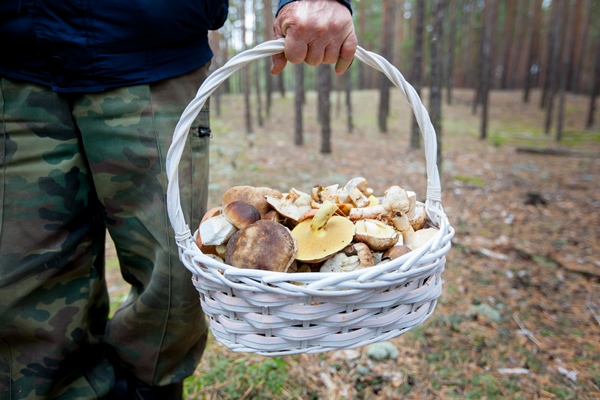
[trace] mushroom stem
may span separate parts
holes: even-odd
[[[311,226],[311,232],[317,236],[321,237],[325,235],[326,226],[328,221],[335,213],[338,209],[336,205],[329,201],[325,201],[318,210],[315,215],[312,219]]]

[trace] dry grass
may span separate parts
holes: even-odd
[[[566,141],[561,147],[586,152],[578,156],[534,155],[515,151],[516,146],[555,147],[554,143],[542,134],[543,114],[537,107],[537,92],[529,105],[522,105],[519,92],[493,92],[489,141],[477,140],[479,117],[470,114],[471,91],[456,90],[454,105],[444,107],[444,167],[442,183],[444,207],[457,233],[443,275],[445,288],[434,315],[419,328],[391,341],[399,350],[399,359],[375,362],[367,357],[365,348],[314,355],[302,355],[268,359],[249,354],[232,353],[212,339],[195,375],[185,382],[189,399],[434,399],[457,398],[587,399],[600,398],[600,195],[597,184],[600,174],[600,127],[587,132],[582,129],[588,99],[574,95],[567,98]],[[244,133],[240,97],[222,98],[223,116],[213,115],[212,169],[209,205],[218,205],[221,194],[229,187],[240,184],[271,187],[286,191],[291,187],[307,189],[316,184],[342,183],[354,176],[365,176],[378,194],[391,184],[398,184],[424,195],[425,185],[423,151],[408,151],[409,112],[405,101],[394,91],[394,109],[388,134],[377,133],[376,116],[377,97],[375,92],[361,92],[354,95],[355,132],[346,134],[343,110],[337,115],[334,95],[333,154],[320,154],[320,131],[315,121],[314,97],[309,96],[305,121],[305,146],[293,147],[293,98],[276,99],[271,118],[251,135]],[[118,287],[118,269],[114,266],[107,272],[113,286]]]

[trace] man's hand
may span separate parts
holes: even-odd
[[[336,0],[299,0],[288,4],[281,9],[274,23],[274,39],[285,37],[284,52],[273,56],[273,63],[271,71],[274,75],[282,72],[288,61],[295,64],[304,62],[315,67],[321,63],[330,64],[336,63],[335,70],[338,75],[343,74],[348,68],[353,60],[357,44],[352,16],[348,8]]]

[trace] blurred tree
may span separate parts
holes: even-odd
[[[395,0],[383,0],[383,8],[381,40],[381,44],[380,55],[388,60],[392,60],[392,44],[394,29]],[[383,74],[379,74],[379,96],[378,121],[379,131],[382,133],[387,133],[387,121],[390,110],[390,93],[391,81]]]
[[[431,74],[429,98],[429,113],[433,127],[436,133],[437,143],[437,161],[438,169],[441,175],[442,169],[442,100],[442,94],[441,92],[443,84],[442,76],[443,56],[443,26],[445,7],[445,0],[433,0],[432,13],[432,35],[430,44],[431,62],[430,66],[431,70]]]
[[[424,30],[425,8],[425,1],[417,1],[416,6],[415,15],[416,21],[415,21],[414,44],[413,59],[411,83],[420,97],[421,92],[422,82],[423,56],[423,40]],[[412,149],[416,149],[420,148],[420,141],[421,133],[415,117],[413,114],[411,121],[411,131],[410,146]]]
[[[321,147],[321,153],[328,154],[332,152],[331,143],[331,107],[330,103],[331,83],[331,65],[327,64],[322,64],[317,67],[317,81],[318,103],[318,109],[319,121],[321,125],[321,132],[322,136]]]
[[[304,93],[304,63],[294,64],[295,88],[295,130],[294,143],[298,146],[302,146],[304,142],[303,139],[303,117]]]

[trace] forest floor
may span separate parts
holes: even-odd
[[[472,90],[454,90],[454,103],[443,107],[443,206],[456,233],[443,274],[443,291],[434,314],[420,326],[390,342],[400,351],[396,360],[371,361],[364,348],[313,355],[302,355],[268,358],[229,351],[211,337],[203,359],[194,376],[185,381],[188,399],[529,399],[600,399],[600,123],[590,130],[583,130],[589,98],[572,95],[567,96],[564,140],[559,144],[543,133],[544,113],[539,107],[539,92],[534,92],[528,105],[522,102],[520,91],[494,91],[491,95],[488,140],[478,140],[479,116],[471,113]],[[219,205],[222,192],[235,185],[267,186],[286,192],[293,187],[307,191],[314,185],[342,184],[354,176],[364,176],[377,195],[394,183],[424,196],[426,185],[423,150],[411,151],[408,144],[411,113],[400,92],[394,90],[388,133],[380,133],[377,128],[377,91],[366,91],[353,93],[353,133],[346,132],[345,108],[333,94],[332,154],[320,154],[320,129],[316,122],[315,94],[308,93],[306,109],[304,146],[293,146],[293,97],[275,97],[270,118],[252,134],[245,133],[241,96],[222,96],[220,117],[212,103],[211,176],[209,206]],[[116,306],[128,289],[119,276],[116,258],[108,258],[108,284]],[[535,154],[523,149],[560,149],[556,154]]]

